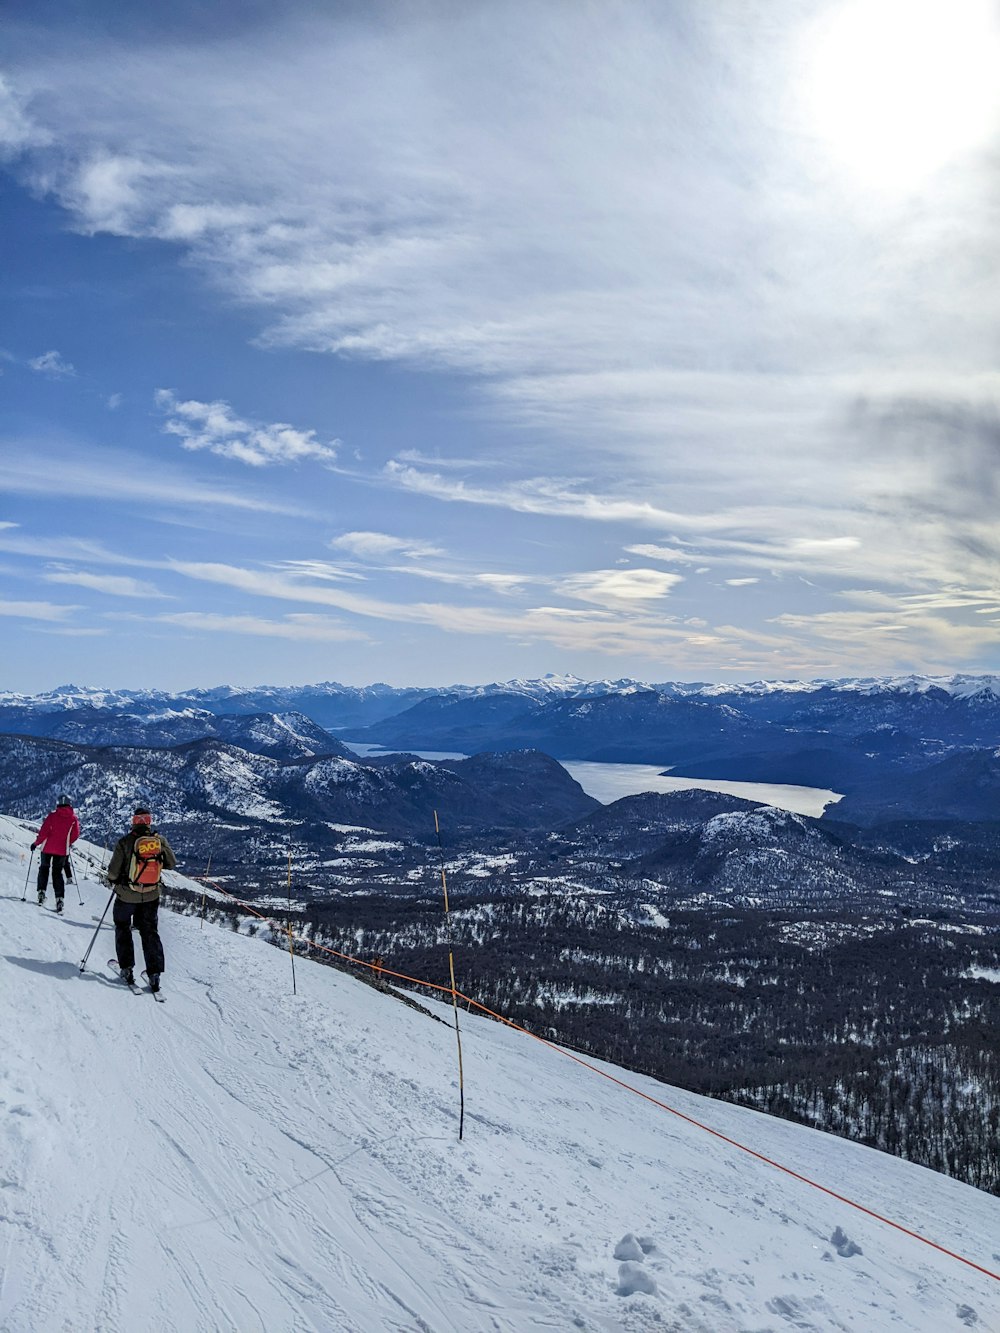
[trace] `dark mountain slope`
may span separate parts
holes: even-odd
[[[918,820],[989,821],[1000,819],[1000,751],[979,749],[955,754],[911,774],[897,775],[890,782],[878,779],[857,788],[835,807],[834,817],[862,825],[872,825],[895,821]]]
[[[726,703],[674,697],[654,690],[634,690],[627,692],[568,698],[541,704],[515,696],[427,701],[358,735],[357,739],[388,746],[467,751],[537,748],[558,757],[584,760],[675,764],[712,754],[724,756],[736,749],[747,749],[752,739],[763,745],[772,733],[767,724],[753,723]]]
[[[54,711],[0,710],[0,725],[9,732],[48,737],[86,746],[146,746],[160,748],[179,745],[203,738],[217,738],[250,751],[281,759],[323,754],[350,755],[346,747],[304,714],[295,712],[216,715],[203,709],[164,710],[158,713],[111,711],[101,708],[83,707]]]

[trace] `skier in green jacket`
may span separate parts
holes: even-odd
[[[151,812],[141,804],[135,808],[131,831],[117,842],[108,867],[107,878],[117,896],[113,912],[117,960],[122,978],[128,985],[133,985],[135,956],[132,935],[133,926],[139,931],[148,982],[153,991],[159,990],[160,976],[165,969],[164,953],[157,922],[162,869],[174,869],[177,860],[165,836],[153,828]]]

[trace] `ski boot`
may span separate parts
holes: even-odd
[[[120,968],[119,973],[122,981],[127,985],[131,987],[135,984],[134,973],[133,968],[129,967],[130,968]]]
[[[160,974],[156,973],[149,973],[147,976],[147,980],[151,991],[155,993],[159,991],[160,987]]]
[[[46,893],[45,889],[39,889],[37,895],[37,901],[39,905],[43,905],[45,901]]]
[[[62,914],[64,909],[64,898],[57,898],[56,903],[55,910],[57,914]]]

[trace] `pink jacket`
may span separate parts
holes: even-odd
[[[76,814],[70,806],[60,806],[46,816],[34,843],[42,852],[52,855],[67,855],[71,846],[80,837],[80,826]]]

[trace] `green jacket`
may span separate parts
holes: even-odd
[[[118,841],[112,854],[107,872],[108,880],[121,900],[130,903],[140,903],[159,900],[161,886],[157,884],[147,889],[134,888],[129,882],[128,875],[136,836],[147,831],[134,829]],[[161,842],[162,863],[163,869],[172,869],[176,867],[176,857],[164,834],[151,828],[149,832],[156,833]]]

